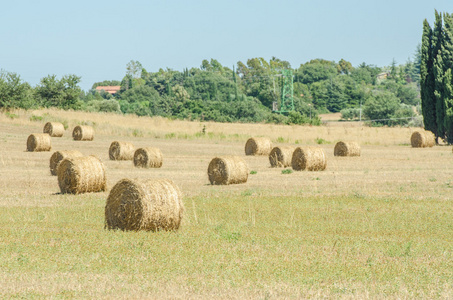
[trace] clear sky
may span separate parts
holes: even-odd
[[[88,91],[94,82],[106,80],[121,80],[126,72],[126,64],[131,60],[138,60],[150,72],[155,72],[162,68],[169,68],[180,71],[184,68],[199,67],[203,59],[216,59],[223,65],[231,68],[239,61],[246,63],[248,58],[262,57],[268,61],[272,56],[289,61],[294,69],[312,59],[321,58],[338,62],[342,58],[356,66],[363,62],[381,67],[390,65],[394,58],[399,65],[413,57],[417,45],[421,42],[422,22],[426,18],[432,26],[434,18],[434,11],[453,13],[453,0],[295,0],[261,1],[233,0],[183,0],[117,1],[113,0],[45,1],[19,1],[3,1],[0,10],[0,69],[18,74],[33,86],[39,84],[40,79],[50,74],[60,77],[67,74],[74,74],[82,77],[81,88]]]

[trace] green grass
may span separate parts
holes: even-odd
[[[104,230],[104,197],[94,194],[74,196],[54,195],[57,205],[50,207],[0,207],[1,244],[0,259],[0,272],[2,277],[33,278],[43,286],[38,289],[24,289],[19,286],[0,289],[2,297],[75,297],[116,296],[131,297],[143,295],[164,294],[176,286],[181,287],[196,295],[216,294],[218,290],[231,291],[231,296],[248,295],[264,298],[266,294],[284,297],[318,291],[322,296],[337,297],[348,295],[362,297],[440,297],[447,286],[451,287],[453,275],[453,227],[451,202],[427,198],[423,200],[393,197],[376,199],[372,197],[343,197],[267,196],[246,191],[241,193],[221,192],[217,191],[185,199],[186,209],[183,225],[178,232],[125,232]],[[56,288],[46,278],[65,273],[69,284]],[[112,278],[109,284],[86,289],[77,287],[90,286],[90,281],[105,277]],[[125,289],[124,284],[138,289]]]

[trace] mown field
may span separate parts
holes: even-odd
[[[256,298],[261,299],[296,298],[453,298],[453,155],[451,145],[416,150],[409,145],[412,128],[374,128],[355,126],[348,123],[317,127],[261,124],[224,124],[52,110],[4,112],[0,117],[0,298]],[[121,178],[167,178],[173,180],[184,193],[185,213],[181,228],[176,232],[117,232],[104,230],[104,208],[109,191],[78,195],[60,194],[56,176],[50,176],[49,161],[53,151],[75,149],[87,155],[96,154],[105,164],[109,190]],[[326,171],[282,173],[282,169],[270,168],[268,157],[244,156],[245,141],[252,136],[268,136],[277,145],[316,145],[323,148],[328,158]],[[250,174],[246,184],[227,186],[210,186],[206,168],[213,157],[227,154],[243,156],[254,174]],[[161,169],[136,169],[131,161],[109,161],[108,151],[111,141],[130,141],[137,147],[151,146],[160,148],[165,157]],[[61,121],[68,127],[63,138],[52,138],[52,151],[37,153],[25,152],[28,134],[41,132],[46,121]],[[358,141],[363,151],[360,157],[333,157],[334,144],[341,140]],[[80,123],[94,126],[96,133],[93,142],[72,141],[72,128]]]

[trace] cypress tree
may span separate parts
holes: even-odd
[[[437,136],[436,104],[434,93],[434,76],[433,69],[432,44],[432,38],[433,32],[426,18],[423,23],[423,31],[421,49],[420,83],[421,103],[425,129],[431,131]]]
[[[453,16],[450,14],[444,14],[444,28],[442,48],[441,53],[443,57],[443,70],[444,72],[442,80],[442,96],[444,104],[444,127],[446,132],[447,142],[452,145],[453,141],[453,87],[452,76],[451,71],[453,67]]]
[[[437,131],[436,137],[445,138],[445,130],[444,123],[445,109],[443,93],[443,84],[444,66],[443,57],[441,52],[443,37],[442,20],[442,16],[435,9],[435,22],[432,35],[432,49],[434,82],[434,89],[436,113]]]

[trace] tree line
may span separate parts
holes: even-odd
[[[298,68],[292,68],[289,62],[273,57],[268,61],[263,58],[251,58],[244,63],[240,61],[232,68],[221,65],[216,59],[202,60],[200,67],[187,68],[181,71],[160,68],[157,72],[149,72],[137,61],[132,60],[127,64],[125,74],[122,80],[95,82],[89,91],[82,91],[78,84],[81,78],[75,75],[67,75],[59,79],[54,75],[45,76],[35,88],[21,80],[19,75],[4,71],[0,72],[0,108],[7,109],[14,108],[59,107],[65,109],[127,113],[136,114],[140,116],[162,116],[172,118],[226,122],[265,122],[295,124],[320,124],[319,113],[341,112],[343,119],[348,120],[361,118],[375,120],[374,125],[406,125],[417,111],[415,107],[419,104],[419,92],[421,53],[421,48],[417,47],[415,55],[404,64],[399,65],[394,60],[388,67],[379,67],[363,63],[354,68],[350,62],[342,59],[338,62],[321,59],[315,59],[300,65]],[[294,111],[286,115],[272,113],[272,103],[281,98],[282,78],[281,74],[284,69],[292,70],[294,78]],[[114,95],[94,89],[103,85],[121,85],[120,91]]]
[[[437,142],[439,138],[449,143],[453,144],[453,79],[452,75],[453,59],[453,15],[448,13],[439,13],[435,10],[435,21],[432,29],[426,18],[423,23],[423,28],[421,52],[421,98],[422,112],[424,119],[425,129],[434,132]]]

